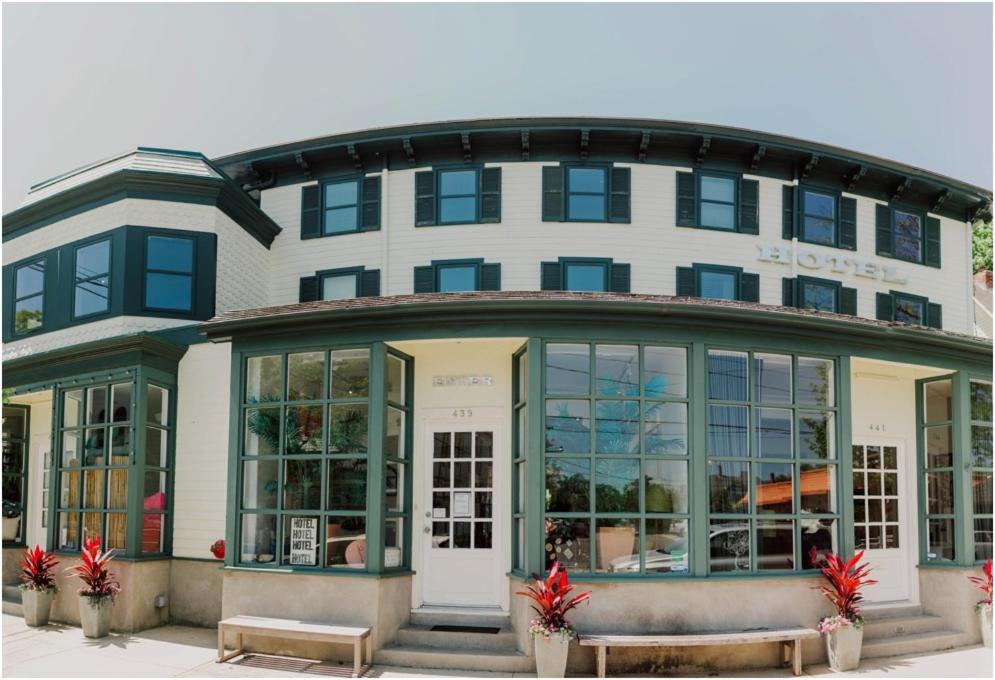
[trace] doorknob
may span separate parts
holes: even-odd
[[[431,533],[431,528],[427,526],[423,528],[423,533],[427,534]]]
[[[426,511],[425,513],[425,517],[427,518],[431,518],[432,514],[431,515],[431,511]]]

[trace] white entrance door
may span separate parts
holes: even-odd
[[[864,591],[866,602],[871,603],[907,601],[913,598],[913,574],[916,539],[915,490],[914,460],[906,456],[905,447],[898,442],[884,443],[865,440],[853,445],[854,526],[856,550],[865,550],[865,558],[872,566],[871,577],[879,581]]]
[[[502,507],[497,465],[508,459],[499,453],[498,429],[492,426],[469,427],[462,424],[453,427],[437,426],[428,429],[425,481],[425,514],[422,576],[424,605],[500,606],[502,576],[499,555]]]

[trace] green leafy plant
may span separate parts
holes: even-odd
[[[979,221],[974,223],[972,230],[972,255],[973,269],[974,273],[993,269],[993,234],[991,221],[985,222]]]

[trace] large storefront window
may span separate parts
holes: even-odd
[[[546,343],[545,350],[545,561],[547,569],[555,560],[577,572],[617,574],[686,573],[689,569],[689,466],[687,352],[686,348],[633,344]]]
[[[259,565],[325,566],[352,569],[366,569],[366,549],[369,428],[370,354],[367,348],[315,351],[251,357],[247,358],[241,422],[242,428],[239,462],[240,498],[238,562]]]
[[[28,456],[28,423],[30,410],[27,406],[13,405],[4,405],[3,410],[2,435],[2,468],[3,542],[8,543],[24,543],[24,524],[26,501],[26,476]]]
[[[953,427],[954,411],[952,395],[953,381],[950,377],[922,383],[922,434],[924,445],[924,456],[926,503],[925,511],[926,531],[925,557],[927,561],[955,560],[954,447]]]
[[[993,532],[993,500],[992,496],[993,482],[992,429],[992,383],[972,380],[970,384],[971,432],[970,464],[972,468],[972,478],[971,483],[972,495],[974,545],[974,560],[981,562],[992,558]]]
[[[709,573],[812,569],[809,551],[836,552],[839,520],[836,427],[835,362],[829,359],[754,352],[709,350],[707,360],[707,427],[709,534]]]
[[[55,545],[58,550],[79,550],[87,538],[101,536],[104,549],[115,549],[129,556],[146,555],[168,552],[168,491],[173,424],[171,410],[171,389],[143,379],[130,378],[85,387],[61,389],[59,393],[57,483]]]

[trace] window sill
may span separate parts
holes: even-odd
[[[356,229],[351,231],[347,231],[330,233],[323,233],[312,235],[301,235],[300,240],[310,240],[335,237],[340,236],[345,236],[381,231],[379,226],[374,229]]]
[[[456,226],[467,226],[500,224],[500,220],[490,220],[486,221],[480,220],[474,221],[444,222],[415,224],[415,228],[447,227]]]
[[[676,228],[687,228],[713,231],[730,234],[737,234],[749,236],[758,236],[758,234],[747,232],[743,232],[738,229],[732,228],[726,228],[700,225],[676,224]]]
[[[372,573],[364,570],[320,568],[307,568],[301,569],[278,567],[252,567],[237,565],[226,565],[222,568],[227,571],[263,574],[297,575],[331,577],[352,577],[381,579],[416,575],[414,570],[406,569],[389,570],[382,573]]]

